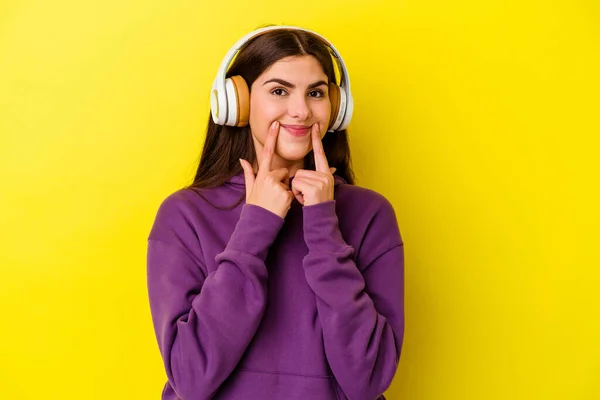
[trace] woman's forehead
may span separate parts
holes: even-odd
[[[307,83],[312,83],[319,79],[327,81],[327,77],[321,65],[317,59],[310,55],[305,55],[301,56],[292,56],[283,58],[277,61],[264,71],[258,79],[264,81],[274,78],[283,79],[292,83],[296,83],[300,84]]]

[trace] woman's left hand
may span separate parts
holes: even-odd
[[[315,156],[315,171],[300,169],[297,171],[292,181],[292,191],[296,199],[304,206],[308,206],[332,200],[334,199],[334,179],[333,174],[336,169],[329,167],[327,159],[321,141],[318,123],[315,123],[311,130],[314,158]]]

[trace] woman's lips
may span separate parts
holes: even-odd
[[[295,125],[283,125],[283,124],[280,126],[287,130],[290,134],[294,136],[301,137],[307,135],[310,131],[311,127],[309,126]]]

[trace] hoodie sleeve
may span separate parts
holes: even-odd
[[[385,200],[371,221],[362,240],[358,267],[353,260],[354,249],[345,242],[339,229],[334,200],[305,207],[303,211],[305,240],[309,251],[303,262],[306,279],[316,296],[318,313],[323,331],[325,351],[331,369],[345,395],[351,400],[375,400],[386,391],[394,378],[400,357],[404,333],[404,256],[403,245],[394,211],[390,203]]]
[[[268,251],[285,220],[270,212],[255,205],[243,205],[241,216],[225,249],[216,256],[217,269],[206,276],[203,260],[199,258],[200,244],[188,216],[189,210],[181,210],[171,202],[159,210],[148,242],[147,263],[147,275],[150,306],[156,336],[170,385],[180,398],[186,400],[210,399],[233,370],[241,358],[257,329],[265,311],[267,272],[265,261]]]

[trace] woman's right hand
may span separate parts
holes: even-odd
[[[283,181],[289,182],[289,170],[285,168],[271,170],[271,166],[272,162],[280,126],[276,120],[271,126],[264,145],[260,164],[256,176],[255,175],[252,167],[248,161],[241,159],[240,160],[244,172],[246,191],[246,203],[256,205],[266,209],[279,216],[284,219],[290,208],[294,196],[289,185]]]

